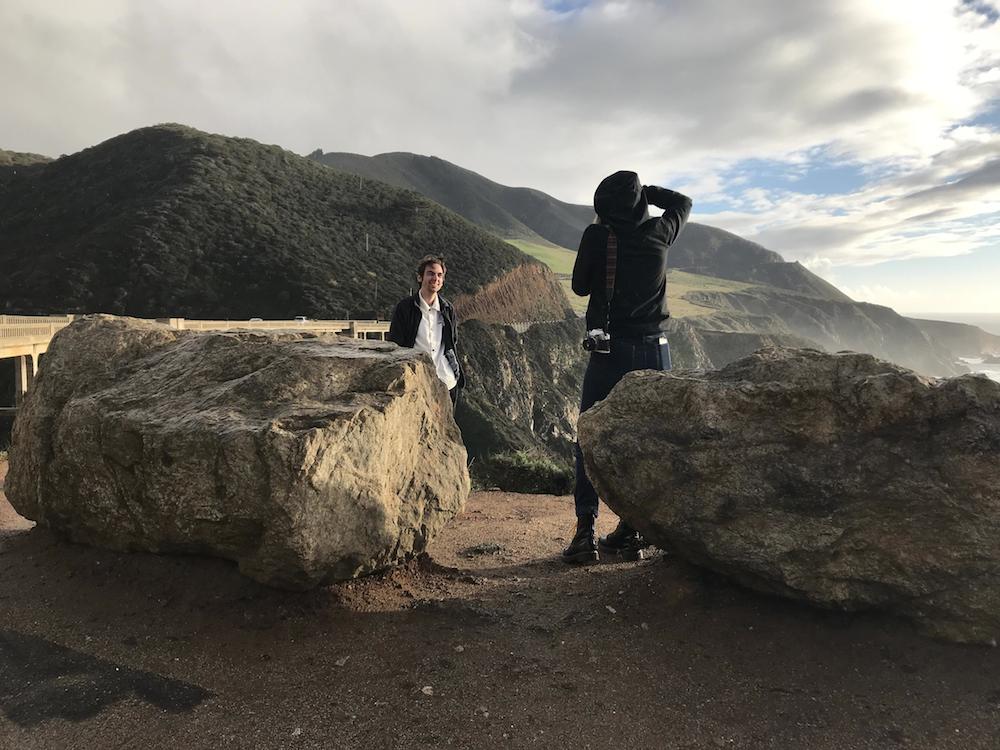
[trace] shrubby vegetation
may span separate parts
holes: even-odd
[[[541,452],[530,450],[522,450],[493,455],[480,461],[474,461],[469,469],[477,488],[488,489],[494,487],[511,492],[563,495],[572,493],[574,485],[574,473],[571,465],[557,463],[550,457]]]
[[[346,153],[324,153],[317,151],[309,157],[348,172],[418,191],[463,216],[473,223],[503,237],[550,243],[573,249],[577,247],[582,231],[593,219],[591,207],[564,203],[538,190],[500,185],[476,173],[436,157],[400,152],[382,154],[372,157]]]
[[[23,170],[6,169],[0,186],[0,310],[7,313],[104,312],[145,317],[290,318],[296,315],[323,318],[386,316],[394,303],[412,289],[415,260],[428,253],[442,253],[449,262],[448,293],[468,293],[524,262],[533,262],[519,251],[417,193],[342,173],[274,146],[204,133],[177,124],[135,130],[73,155]]]
[[[17,152],[0,149],[0,167],[16,167],[27,166],[40,163],[45,163],[52,160],[48,157],[37,154],[24,152]]]

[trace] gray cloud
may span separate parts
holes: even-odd
[[[842,263],[888,257],[901,251],[900,227],[947,233],[987,211],[982,191],[993,188],[1000,145],[996,123],[954,129],[997,102],[1000,44],[985,5],[758,1],[740,4],[724,0],[597,0],[568,15],[548,11],[539,0],[441,0],[433,5],[405,0],[302,0],[283,4],[235,0],[88,0],[5,0],[0,6],[0,85],[9,104],[0,111],[0,147],[56,155],[85,147],[136,127],[169,120],[285,146],[302,154],[317,148],[365,153],[399,150],[438,155],[503,183],[536,187],[566,200],[587,202],[598,179],[618,168],[634,168],[649,182],[685,183],[738,199],[749,210],[711,217],[712,222],[761,240],[793,258],[821,254]],[[723,174],[742,158],[786,159],[805,164],[818,152],[892,173],[845,197],[806,196],[726,184]]]
[[[912,205],[924,205],[940,202],[944,200],[953,201],[960,201],[972,198],[986,197],[987,193],[994,188],[1000,187],[1000,158],[983,165],[953,182],[925,189],[905,196],[901,199],[902,203]]]

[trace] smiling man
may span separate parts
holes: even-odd
[[[416,293],[401,300],[394,309],[387,338],[399,345],[428,353],[433,361],[439,378],[443,381],[448,389],[453,405],[457,403],[459,389],[465,386],[465,377],[459,365],[456,352],[457,334],[457,322],[453,306],[439,293],[445,281],[446,266],[443,258],[429,255],[420,260],[417,267],[417,279],[420,286]]]

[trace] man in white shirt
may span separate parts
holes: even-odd
[[[418,263],[417,276],[420,287],[416,293],[400,301],[394,309],[387,338],[401,346],[412,348],[428,353],[433,361],[439,378],[444,382],[449,391],[453,404],[457,403],[458,391],[466,383],[456,355],[457,323],[453,306],[439,293],[444,283],[446,268],[443,258],[436,256],[426,256]]]

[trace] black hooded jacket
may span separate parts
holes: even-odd
[[[618,244],[615,287],[612,298],[609,333],[614,337],[637,337],[658,333],[669,316],[666,306],[666,264],[668,248],[676,239],[688,218],[692,207],[692,200],[681,193],[655,186],[642,186],[635,172],[620,171],[604,179],[595,191],[594,206],[601,223],[589,226],[583,233],[573,271],[572,288],[577,295],[590,297],[586,313],[587,330],[606,328],[606,250],[610,227],[615,233]],[[664,209],[661,217],[649,218],[648,204]]]

